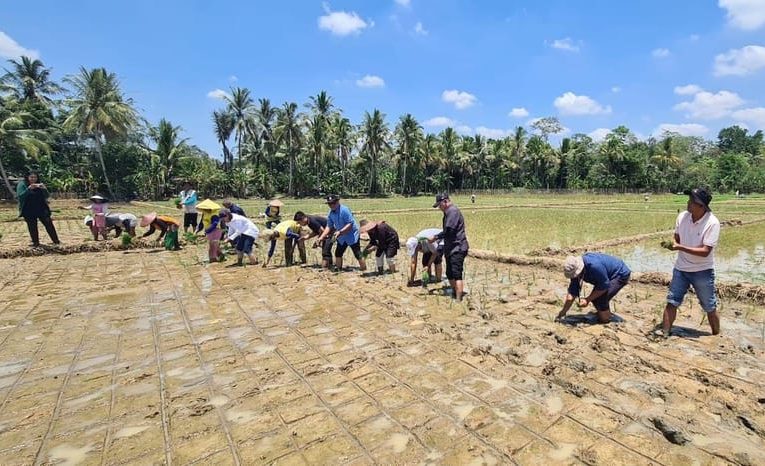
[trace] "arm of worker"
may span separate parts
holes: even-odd
[[[149,229],[142,235],[142,238],[144,238],[152,235],[156,230],[156,229],[153,222],[149,225]]]
[[[587,297],[579,299],[578,304],[579,307],[587,307],[591,301],[607,293],[610,283],[610,279],[606,268],[601,262],[592,262],[586,270],[587,281],[593,284],[593,290]]]
[[[604,289],[595,289],[585,298],[580,298],[578,304],[579,307],[587,307],[592,301],[608,292],[608,288]]]
[[[555,321],[558,322],[562,320],[565,316],[572,306],[575,300],[575,296],[569,293],[568,292],[562,308],[558,315],[556,316]]]
[[[162,240],[166,234],[169,228],[169,225],[165,222],[158,219],[154,222],[158,225],[160,229],[160,234],[158,238],[158,240]]]
[[[717,242],[719,237],[719,225],[715,225],[705,235],[702,242],[702,245],[698,247],[683,246],[680,242],[679,234],[675,233],[674,238],[674,243],[672,249],[690,254],[695,256],[706,257],[711,253]]]
[[[415,251],[414,255],[411,257],[409,271],[409,277],[408,284],[410,285],[414,283],[416,272],[418,257],[418,252]]]

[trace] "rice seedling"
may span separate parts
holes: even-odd
[[[133,243],[133,237],[129,235],[131,234],[125,233],[124,232],[121,236],[121,243],[123,247],[128,247],[132,245]]]

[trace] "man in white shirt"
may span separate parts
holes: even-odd
[[[435,281],[440,283],[442,275],[443,249],[443,240],[436,243],[432,243],[428,242],[428,238],[439,234],[443,231],[438,228],[429,228],[421,231],[406,241],[407,252],[410,258],[410,273],[408,282],[408,286],[414,286],[418,259],[418,253],[423,253],[422,266],[427,270],[428,280],[421,286],[426,286],[433,276],[433,266],[435,265]]]
[[[219,216],[225,223],[228,229],[228,240],[235,244],[235,248],[237,252],[237,266],[243,265],[243,259],[244,255],[248,256],[250,264],[254,265],[258,263],[257,258],[253,252],[253,246],[259,235],[259,231],[255,224],[246,217],[236,214],[232,214],[230,210],[225,208],[220,210]]]
[[[685,192],[689,197],[686,211],[678,214],[673,243],[666,247],[671,250],[678,251],[664,313],[662,331],[665,337],[669,336],[672,325],[676,317],[677,309],[682,303],[688,289],[692,285],[702,308],[706,313],[713,335],[720,334],[720,321],[717,312],[717,300],[715,295],[714,256],[713,249],[718,242],[720,231],[720,222],[712,213],[709,207],[712,197],[706,189],[698,188]]]

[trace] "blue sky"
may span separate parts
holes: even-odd
[[[275,106],[289,100],[303,104],[310,96],[326,89],[353,123],[359,123],[365,110],[382,109],[392,128],[400,115],[410,112],[430,131],[436,132],[449,123],[464,133],[499,136],[538,117],[557,116],[568,130],[602,137],[606,129],[624,124],[643,137],[668,129],[714,139],[719,128],[738,122],[751,129],[765,128],[765,0],[735,0],[547,1],[389,0],[367,1],[265,1],[139,0],[110,2],[87,0],[71,2],[45,0],[34,2],[3,2],[0,6],[0,58],[10,58],[22,53],[38,55],[58,79],[85,67],[103,66],[119,75],[125,91],[153,124],[163,117],[182,127],[191,141],[216,156],[221,152],[212,131],[210,113],[224,104],[213,96],[234,86],[248,87],[256,97],[269,97]]]

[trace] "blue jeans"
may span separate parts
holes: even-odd
[[[715,311],[717,306],[717,300],[715,294],[714,273],[714,269],[710,269],[694,272],[686,272],[673,269],[673,275],[667,296],[667,302],[675,307],[679,307],[682,303],[686,293],[691,285],[692,285],[702,308],[707,313]]]
[[[238,252],[242,252],[247,255],[251,255],[255,239],[253,237],[243,234],[239,236],[237,241],[236,250]]]

